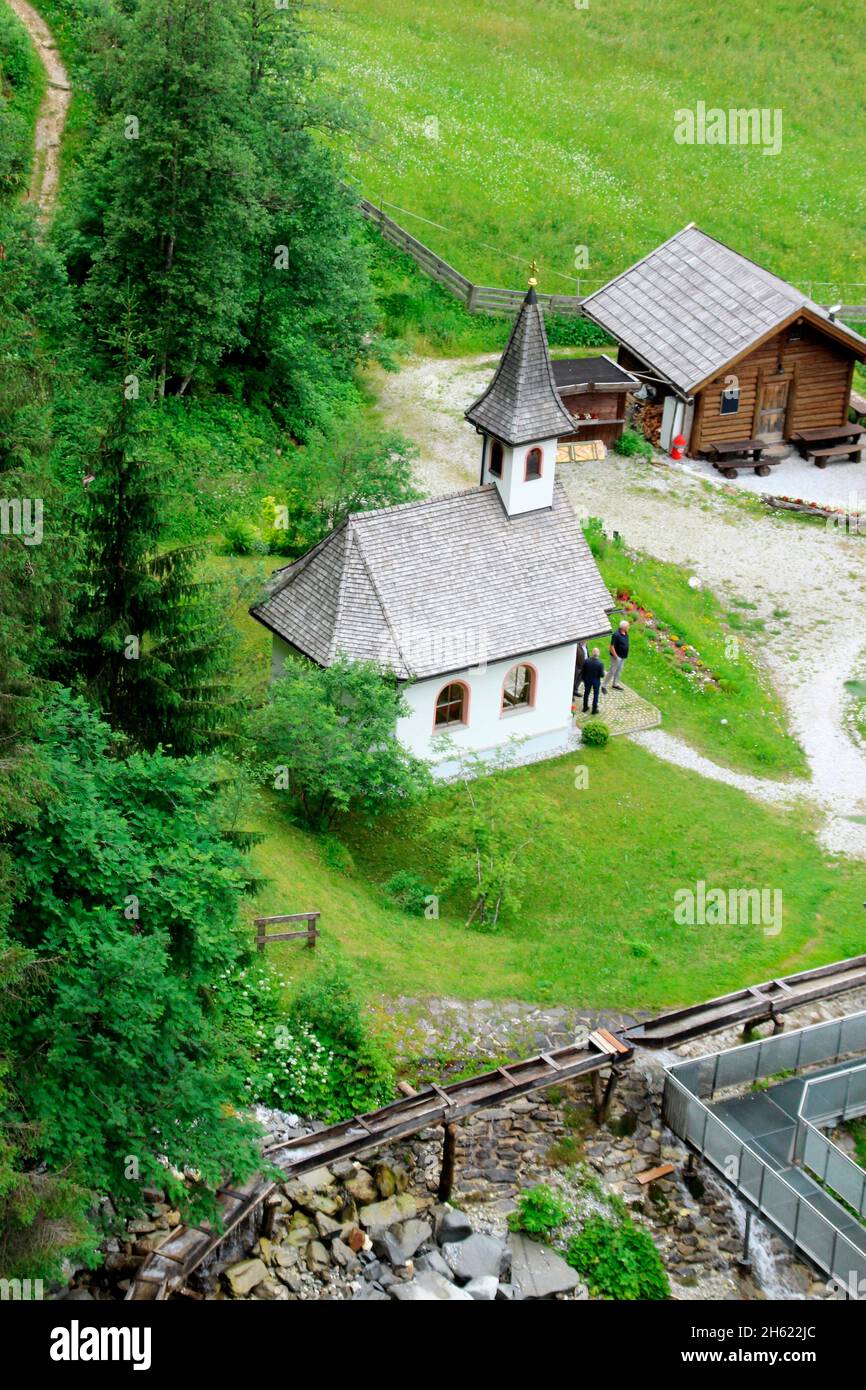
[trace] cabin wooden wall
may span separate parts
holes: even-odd
[[[566,441],[599,439],[608,447],[622,435],[626,401],[626,392],[585,391],[580,393],[559,393],[563,403],[571,415],[589,413],[597,417],[595,421],[575,422],[580,425],[573,434],[565,434],[559,437]]]
[[[754,437],[756,429],[756,407],[763,378],[790,381],[784,434],[786,439],[797,429],[846,423],[853,355],[804,323],[801,338],[790,339],[788,329],[768,340],[705,387],[697,396],[689,453],[695,454],[708,448],[711,443]],[[740,408],[736,414],[720,415],[721,396],[728,376],[737,376],[740,389]],[[779,361],[784,371],[777,375]]]

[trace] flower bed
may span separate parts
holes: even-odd
[[[709,687],[720,689],[720,683],[710,668],[704,663],[695,647],[685,641],[666,624],[656,617],[654,613],[637,602],[627,590],[619,590],[616,595],[617,603],[629,620],[645,629],[647,639],[664,655],[675,663],[689,679],[702,689]]]

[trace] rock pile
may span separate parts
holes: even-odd
[[[520,1234],[496,1235],[476,1230],[464,1213],[429,1197],[410,1194],[406,1170],[381,1161],[369,1167],[345,1160],[282,1184],[272,1195],[261,1234],[249,1257],[203,1275],[200,1286],[206,1297],[284,1301],[315,1298],[373,1301],[484,1301],[588,1296],[577,1275],[556,1252]]]

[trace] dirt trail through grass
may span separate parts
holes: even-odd
[[[25,0],[6,0],[9,5],[27,29],[46,74],[47,86],[40,108],[35,129],[35,156],[27,199],[36,205],[38,218],[43,225],[50,221],[56,205],[59,183],[61,142],[71,95],[67,72],[58,55],[51,31],[36,10]]]
[[[849,818],[866,815],[866,755],[854,742],[847,728],[844,683],[859,668],[866,643],[866,540],[748,512],[721,488],[669,468],[644,465],[611,456],[603,462],[565,466],[559,470],[577,510],[603,519],[608,530],[618,530],[633,546],[687,570],[728,602],[746,601],[749,615],[765,623],[765,631],[751,639],[785,704],[791,729],[806,751],[812,778],[802,791],[823,813],[822,841],[828,849],[866,857],[866,826]],[[408,434],[421,448],[417,483],[434,495],[472,485],[478,481],[479,443],[474,431],[463,421],[463,410],[488,381],[495,356],[411,361],[399,374],[381,377],[379,408],[387,422]],[[667,733],[637,736],[657,755],[730,783],[731,775]],[[755,779],[742,779],[741,788],[766,800],[787,799],[793,789]]]

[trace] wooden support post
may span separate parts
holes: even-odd
[[[443,1126],[443,1144],[442,1163],[437,1198],[440,1203],[450,1200],[454,1184],[457,1128],[456,1122],[445,1122]]]
[[[315,949],[317,934],[317,919],[312,917],[308,920],[307,929],[307,940],[306,944],[308,949]]]
[[[776,1013],[774,1011],[772,1015],[773,1026],[772,1031],[773,1035],[776,1035],[784,1031],[785,1025],[785,1020]]]
[[[597,1116],[597,1120],[599,1124],[605,1124],[608,1116],[609,1110],[619,1073],[616,1067],[612,1065]]]
[[[750,1244],[752,1220],[752,1212],[747,1209],[745,1223],[744,1238],[742,1258],[740,1262],[743,1267],[747,1269],[751,1266],[750,1253]]]
[[[603,1103],[603,1099],[602,1080],[600,1071],[593,1071],[592,1078],[593,1104],[596,1121],[600,1122],[599,1118]]]

